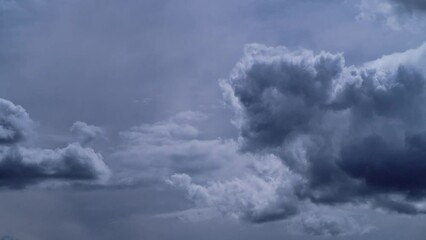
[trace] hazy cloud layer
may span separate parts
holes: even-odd
[[[223,177],[232,175],[236,172],[242,171],[242,166],[246,164],[242,159],[243,158],[238,152],[238,143],[231,139],[216,139],[206,138],[200,128],[200,123],[208,117],[203,114],[189,111],[180,113],[166,120],[153,123],[140,125],[120,133],[121,137],[121,143],[119,147],[112,155],[113,161],[111,162],[116,170],[120,181],[131,181],[129,183],[136,181],[151,181],[162,182],[171,175],[175,173],[190,174],[194,177],[200,180],[204,180],[216,175]],[[227,165],[226,171],[222,168]]]
[[[52,149],[31,148],[24,142],[28,139],[29,134],[33,132],[33,123],[28,114],[21,106],[16,105],[9,101],[0,98],[0,187],[7,188],[23,188],[29,185],[48,180],[80,181],[95,180],[99,180],[104,181],[109,177],[110,171],[103,161],[102,156],[90,148],[84,148],[78,143],[73,143],[64,148]],[[90,128],[86,124],[85,127]]]
[[[370,20],[381,21],[387,26],[394,30],[399,31],[408,31],[417,33],[421,33],[421,32],[425,25],[425,20],[426,2],[419,0],[361,0],[360,8],[361,12],[358,16],[358,19],[366,20]]]

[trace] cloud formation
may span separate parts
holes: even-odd
[[[396,4],[401,8],[404,10],[411,11],[426,11],[426,2],[421,0],[390,0],[390,2],[392,2]]]
[[[204,186],[192,182],[191,177],[185,174],[176,174],[172,176],[168,182],[173,185],[180,187],[186,190],[190,199],[196,203],[198,207],[206,207],[213,208],[224,215],[256,223],[261,223],[281,219],[288,218],[298,213],[298,203],[295,194],[296,187],[301,180],[297,176],[293,174],[275,157],[273,155],[260,158],[253,158],[253,156],[247,156],[246,161],[251,161],[251,165],[247,168],[242,176],[237,177],[224,181],[212,181]]]
[[[97,180],[106,180],[110,172],[108,168],[103,161],[102,156],[98,153],[94,152],[92,148],[85,148],[77,143],[73,143],[64,148],[51,150],[51,149],[24,148],[20,147],[1,149],[0,172],[0,187],[20,188],[46,180],[84,181]]]
[[[305,234],[321,236],[352,235],[364,234],[372,229],[369,225],[360,224],[358,220],[352,213],[330,207],[326,208],[298,198],[298,194],[304,188],[305,181],[301,176],[293,172],[283,164],[280,159],[273,155],[260,156],[255,154],[240,154],[245,157],[241,160],[249,163],[237,174],[228,178],[219,177],[210,179],[207,183],[197,183],[188,174],[174,174],[166,181],[171,185],[182,189],[187,192],[188,199],[195,203],[195,208],[181,212],[163,215],[160,217],[175,217],[185,221],[204,221],[218,217],[218,215],[257,224],[261,224],[273,221],[284,220],[282,223],[284,227],[288,227],[295,234]],[[228,167],[224,164],[223,168]]]
[[[14,105],[12,102],[2,99],[0,99],[0,145],[9,144],[13,144],[22,141],[30,135],[33,125],[33,123],[28,114],[21,106]]]
[[[393,54],[359,66],[347,66],[343,55],[324,52],[317,53],[307,50],[290,50],[284,47],[268,47],[257,44],[247,45],[243,56],[228,79],[220,81],[226,99],[236,112],[235,123],[240,130],[239,155],[251,164],[233,178],[217,179],[202,183],[195,183],[188,174],[175,174],[168,182],[185,189],[198,208],[210,207],[224,214],[255,223],[298,218],[308,233],[322,235],[339,235],[355,231],[344,226],[352,226],[352,220],[341,215],[313,215],[308,213],[327,206],[364,205],[405,214],[419,214],[425,212],[424,204],[426,179],[423,174],[426,170],[426,127],[425,120],[426,82],[424,64],[426,60],[426,45],[401,53]],[[363,233],[366,228],[360,227],[354,232]]]
[[[421,32],[424,26],[425,15],[424,14],[426,10],[426,3],[421,0],[362,0],[360,6],[360,13],[357,18],[363,20],[377,20],[383,22],[387,26],[393,30],[400,31]]]
[[[247,164],[241,160],[242,156],[238,152],[238,143],[230,139],[211,139],[203,137],[203,133],[197,125],[203,120],[207,118],[204,114],[189,111],[187,112],[182,112],[166,120],[153,123],[140,125],[120,133],[121,139],[121,144],[111,157],[116,160],[113,163],[116,170],[122,181],[126,179],[131,182],[138,181],[158,181],[162,182],[174,173],[189,174],[195,178],[201,180],[209,179],[217,173],[222,177],[233,175],[235,171],[241,171],[241,165]],[[230,168],[226,170],[221,168],[226,165]]]
[[[90,148],[84,148],[78,143],[73,143],[64,148],[52,149],[31,148],[26,146],[25,142],[33,131],[33,123],[25,109],[6,100],[0,98],[0,187],[5,188],[21,188],[48,180],[77,181],[84,181],[95,180],[104,181],[108,178],[110,171],[103,161],[102,156]]]
[[[372,199],[379,195],[392,193],[399,194],[407,198],[424,196],[424,178],[422,172],[426,171],[423,159],[426,148],[425,141],[425,82],[424,71],[421,67],[426,58],[424,45],[415,50],[388,56],[360,67],[346,66],[342,55],[322,52],[317,54],[307,50],[292,51],[283,47],[271,48],[260,45],[251,45],[246,48],[244,57],[237,65],[231,78],[221,84],[232,90],[233,103],[240,114],[238,119],[245,150],[250,152],[269,151],[276,153],[292,170],[303,176],[308,182],[306,191],[300,197],[323,203],[342,202],[353,202]]]
[[[76,121],[72,126],[70,130],[73,133],[77,135],[79,141],[82,145],[86,145],[91,142],[99,138],[105,138],[105,131],[103,128],[85,123],[86,122]]]

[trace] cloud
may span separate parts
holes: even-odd
[[[212,211],[224,216],[258,224],[274,221],[297,223],[302,231],[315,235],[333,235],[362,234],[371,229],[360,224],[349,213],[334,211],[349,205],[358,208],[362,206],[405,214],[420,214],[425,212],[424,202],[425,192],[422,172],[426,171],[423,161],[426,148],[425,99],[426,50],[424,46],[401,53],[397,53],[357,66],[347,66],[343,54],[334,54],[326,52],[315,53],[305,49],[293,50],[282,47],[268,47],[258,44],[247,45],[242,58],[236,65],[229,78],[219,81],[225,98],[236,114],[234,122],[240,133],[238,140],[210,139],[204,135],[200,123],[207,116],[194,112],[183,112],[164,121],[139,125],[121,133],[122,142],[118,150],[112,156],[116,165],[119,181],[133,183],[152,181],[157,183],[166,179],[169,184],[185,191],[189,200],[194,203],[194,209],[172,214],[188,221],[205,220],[214,215]]]
[[[411,11],[426,11],[426,2],[421,0],[393,0],[389,1],[392,2],[398,5],[402,10]]]
[[[281,224],[296,235],[305,234],[320,236],[335,236],[364,234],[372,230],[371,226],[359,223],[359,217],[353,216],[353,210],[347,211],[334,207],[326,207],[317,205],[307,201],[299,200],[298,195],[303,188],[304,179],[291,171],[276,157],[272,155],[262,157],[249,154],[245,160],[251,163],[240,174],[226,180],[222,179],[212,180],[205,184],[197,184],[186,174],[175,174],[166,181],[171,185],[185,190],[189,199],[195,203],[195,208],[175,213],[163,214],[158,217],[177,218],[185,222],[204,221],[216,218],[218,213],[222,216],[257,224],[262,224],[273,221],[281,220]]]
[[[12,144],[23,141],[29,136],[31,132],[33,127],[33,123],[28,114],[21,106],[15,105],[11,102],[0,98],[0,144]]]
[[[396,31],[400,31],[421,32],[425,24],[425,18],[424,14],[426,10],[426,6],[424,1],[420,0],[362,0],[360,6],[360,13],[357,17],[357,19],[362,20],[371,20],[383,22],[387,26],[391,29]]]
[[[244,55],[229,79],[221,82],[236,110],[244,150],[252,153],[267,152],[275,153],[294,172],[302,176],[307,181],[306,188],[299,196],[300,200],[308,199],[313,202],[325,204],[338,203],[353,203],[366,201],[390,210],[399,211],[396,204],[381,204],[377,199],[390,194],[400,195],[404,203],[416,210],[411,213],[424,212],[415,205],[425,197],[423,173],[426,169],[424,163],[426,125],[425,124],[425,70],[422,66],[426,59],[424,46],[406,52],[387,56],[359,67],[346,65],[342,55],[323,52],[316,54],[307,50],[292,51],[284,47],[273,48],[255,44],[247,47]]]
[[[374,228],[371,226],[359,223],[360,221],[355,215],[344,209],[337,209],[333,207],[323,207],[321,208],[314,208],[313,210],[307,211],[303,213],[299,216],[292,222],[293,226],[292,226],[296,231],[303,232],[316,236],[344,236],[358,234],[364,234],[369,232]]]
[[[71,182],[94,181],[103,182],[109,177],[110,171],[104,162],[102,156],[90,148],[83,147],[78,143],[71,143],[66,148],[50,149],[46,149],[30,147],[23,143],[33,131],[33,122],[26,111],[20,106],[16,105],[9,101],[0,98],[0,188],[23,188],[33,184],[40,183],[48,180],[53,181]],[[79,126],[86,127],[85,135],[89,130],[93,130],[94,126],[82,125]],[[78,130],[82,131],[80,127]]]
[[[227,175],[231,175],[236,171],[241,171],[241,165],[246,164],[241,160],[242,156],[238,152],[238,143],[230,139],[212,139],[204,137],[202,132],[197,125],[207,117],[201,113],[193,112],[182,112],[166,120],[153,123],[140,125],[120,133],[121,139],[121,144],[111,157],[115,159],[112,163],[121,177],[121,181],[129,181],[129,183],[136,181],[151,181],[162,182],[171,175],[175,173],[189,174],[198,179],[208,179],[214,175],[219,173],[223,178]],[[227,170],[221,169],[225,165],[229,166]]]
[[[219,217],[218,212],[213,209],[209,208],[193,208],[187,210],[169,213],[155,215],[157,216],[154,217],[159,218],[163,218],[168,219],[173,218],[177,218],[182,221],[187,223],[208,221],[214,218]]]
[[[396,53],[359,66],[346,66],[343,55],[321,52],[316,54],[308,50],[290,50],[284,47],[268,47],[254,43],[246,47],[244,55],[228,79],[220,81],[226,101],[235,109],[236,115],[235,123],[240,131],[238,146],[240,159],[248,163],[232,177],[223,178],[219,177],[203,181],[195,180],[188,174],[175,174],[169,179],[169,183],[185,190],[189,199],[193,201],[198,209],[213,209],[223,215],[255,223],[283,220],[299,222],[305,232],[315,235],[330,235],[361,234],[371,229],[358,223],[346,213],[324,214],[323,208],[338,209],[348,204],[357,207],[365,206],[405,214],[424,214],[425,179],[422,173],[426,171],[424,163],[426,148],[425,101],[426,96],[425,73],[426,51],[424,46],[401,53]]]
[[[76,134],[79,140],[79,141],[82,145],[86,145],[91,142],[99,138],[105,138],[105,131],[103,128],[85,123],[86,122],[76,121],[72,126],[70,130],[72,133]]]
[[[19,147],[13,148],[2,149],[0,156],[0,187],[17,188],[22,188],[32,184],[47,180],[84,181],[97,180],[104,181],[108,178],[110,171],[103,161],[102,156],[89,148],[83,148],[79,143],[73,143],[64,148],[52,150],[50,149],[24,148]]]
[[[174,174],[167,182],[173,185],[187,190],[189,199],[195,202],[198,207],[205,207],[212,208],[223,215],[249,221],[255,223],[261,223],[275,220],[288,218],[298,213],[298,202],[294,191],[301,180],[293,174],[275,157],[271,155],[260,159],[246,158],[247,161],[252,160],[251,165],[242,176],[223,181],[212,181],[204,185],[193,183],[191,177],[185,174]]]
[[[188,199],[196,204],[193,208],[182,211],[162,214],[155,216],[162,218],[177,218],[185,222],[193,222],[206,221],[220,216],[258,224],[280,220],[288,220],[287,226],[293,222],[300,226],[304,220],[306,227],[298,230],[312,234],[324,235],[331,234],[355,234],[361,232],[347,226],[349,216],[336,216],[333,223],[326,214],[316,214],[315,225],[312,220],[306,221],[309,202],[299,199],[299,195],[303,192],[305,181],[301,175],[292,171],[274,154],[245,153],[240,151],[240,143],[234,140],[206,139],[197,124],[206,118],[203,114],[192,112],[184,112],[171,117],[167,120],[138,126],[121,133],[123,139],[121,148],[113,155],[116,181],[120,184],[158,184],[163,183],[165,178],[168,184],[186,192]],[[319,226],[323,225],[334,230],[320,232]],[[340,223],[337,219],[343,219]]]

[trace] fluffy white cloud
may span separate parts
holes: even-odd
[[[244,173],[231,179],[223,181],[219,180],[215,181],[211,181],[204,185],[193,183],[191,177],[185,174],[175,174],[167,181],[171,184],[182,188],[186,190],[190,199],[195,202],[198,207],[204,207],[213,208],[224,215],[240,219],[258,223],[291,217],[298,213],[299,204],[295,192],[303,180],[299,177],[291,172],[282,163],[279,159],[272,155],[261,157],[249,156],[245,159],[251,163],[245,170]]]

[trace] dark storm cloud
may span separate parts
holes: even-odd
[[[411,11],[426,11],[426,2],[422,0],[390,0],[390,2],[396,3],[402,10]]]
[[[412,214],[425,212],[416,203],[425,198],[426,144],[425,106],[426,96],[425,79],[422,65],[425,59],[424,47],[384,57],[376,61],[367,63],[360,67],[346,66],[342,55],[322,52],[317,54],[307,50],[292,51],[284,47],[271,48],[260,45],[251,45],[246,48],[244,57],[237,65],[229,80],[221,81],[226,97],[236,110],[237,116],[236,122],[239,126],[242,138],[243,150],[254,153],[270,152],[276,154],[291,171],[305,179],[307,184],[295,193],[301,201],[306,200],[321,204],[365,202],[378,207],[398,212]],[[400,196],[398,201],[385,201],[392,195]]]
[[[109,170],[104,163],[100,154],[96,153],[91,148],[84,148],[78,144],[71,144],[64,148],[52,150],[48,149],[41,149],[11,148],[5,150],[1,152],[0,163],[0,187],[17,188],[22,188],[32,184],[47,180],[60,180],[77,181],[104,180],[109,174]]]
[[[47,180],[59,180],[72,181],[99,180],[104,181],[110,173],[110,171],[103,161],[102,156],[90,148],[84,148],[78,143],[69,144],[66,148],[50,149],[30,148],[23,144],[33,130],[33,123],[25,109],[6,100],[0,98],[0,187],[7,188],[23,188],[29,185],[41,182]],[[90,126],[81,123],[74,126],[75,131],[89,135],[97,130],[94,126]]]

